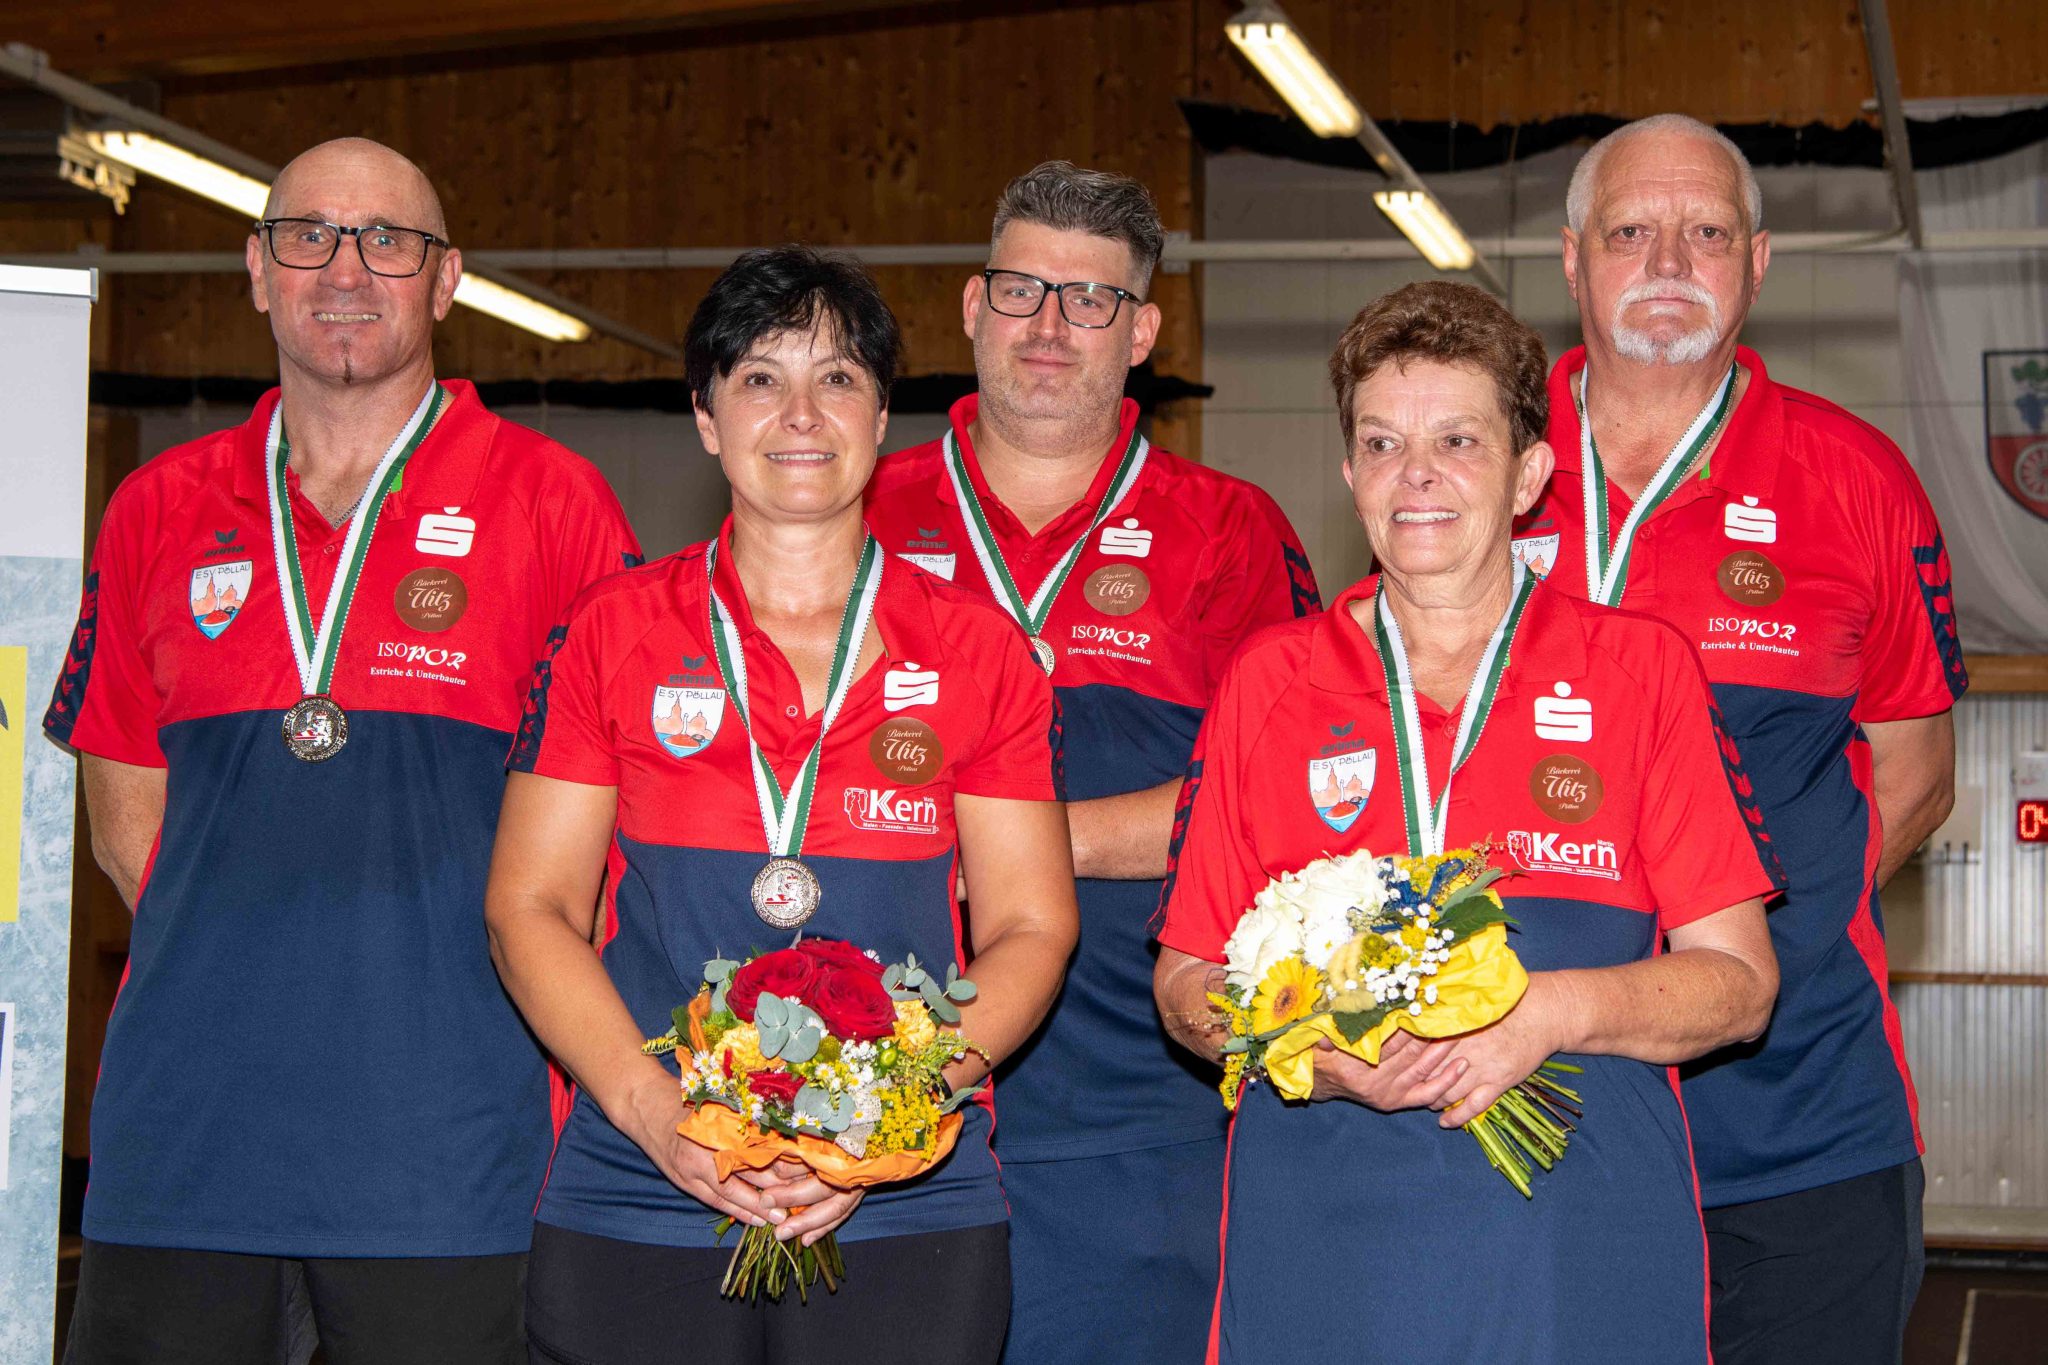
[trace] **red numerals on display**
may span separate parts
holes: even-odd
[[[2018,803],[2016,832],[2018,840],[2023,843],[2048,843],[2048,799],[2023,799]]]

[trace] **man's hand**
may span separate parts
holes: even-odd
[[[1469,1064],[1459,1059],[1438,1066],[1450,1046],[1444,1042],[1427,1042],[1399,1029],[1381,1046],[1381,1063],[1373,1065],[1338,1049],[1327,1040],[1318,1043],[1315,1050],[1313,1100],[1345,1099],[1384,1112],[1439,1106],[1443,1096],[1464,1079]]]

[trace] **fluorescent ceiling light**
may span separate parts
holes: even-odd
[[[1226,27],[1228,37],[1311,130],[1323,137],[1357,136],[1363,121],[1358,107],[1277,7],[1256,4],[1239,13]]]
[[[270,189],[267,184],[144,132],[95,131],[85,134],[88,144],[108,159],[166,181],[233,210],[252,222],[262,217]],[[454,301],[551,340],[581,342],[589,338],[592,328],[582,320],[506,286],[473,274],[464,274],[458,285]]]
[[[87,143],[104,156],[140,172],[162,179],[238,212],[252,221],[261,217],[269,191],[269,185],[143,132],[96,131],[85,134]]]
[[[1476,253],[1467,239],[1430,194],[1424,191],[1395,190],[1374,192],[1374,202],[1410,241],[1435,269],[1446,271],[1468,269],[1473,265]]]
[[[590,326],[579,318],[481,276],[466,273],[460,278],[454,301],[551,340],[579,342],[587,340],[591,332]]]

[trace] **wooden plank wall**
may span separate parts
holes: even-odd
[[[375,136],[413,154],[445,188],[454,236],[472,246],[733,246],[796,238],[822,243],[972,241],[985,235],[993,196],[1012,173],[1054,154],[1138,174],[1156,190],[1168,228],[1190,230],[1199,221],[1200,169],[1173,102],[1184,95],[1277,109],[1279,104],[1222,37],[1237,0],[1144,0],[935,6],[762,26],[592,39],[584,44],[165,80],[164,114],[272,161],[343,131]],[[1288,10],[1375,116],[1494,124],[1585,111],[1637,114],[1668,107],[1726,120],[1850,122],[1869,93],[1854,0],[1732,0],[1715,6],[1643,7],[1618,0],[1293,0]],[[236,277],[124,277],[107,281],[100,363],[118,371],[266,376],[275,364],[267,332]],[[1902,0],[1893,7],[1909,97],[2048,91],[2048,8],[2031,0]],[[461,311],[445,326],[440,355],[446,371],[481,378],[636,378],[672,373],[672,364],[617,341],[557,346]],[[146,183],[126,218],[65,232],[51,220],[0,217],[0,245],[46,250],[89,235],[117,249],[197,250],[239,247],[242,232],[226,213]],[[708,280],[708,272],[566,272],[534,278],[646,331],[676,337]],[[956,307],[962,269],[885,269],[882,283],[905,320],[912,374],[969,367]],[[1161,371],[1199,379],[1198,274],[1160,277],[1167,319],[1157,360]],[[195,23],[230,23],[227,11],[185,4]],[[1192,448],[1191,425],[1168,415],[1173,439]],[[118,30],[100,39],[117,56]]]
[[[530,247],[731,246],[797,239],[820,243],[959,242],[986,239],[994,197],[1010,176],[1051,155],[1133,173],[1153,187],[1168,227],[1186,231],[1195,220],[1191,147],[1174,102],[1192,84],[1190,12],[1183,0],[927,24],[823,24],[813,33],[622,45],[381,73],[352,71],[204,78],[165,85],[164,114],[273,162],[331,133],[360,132],[410,152],[444,188],[452,234],[459,243]],[[267,330],[250,311],[238,277],[126,277],[112,284],[121,320],[117,367],[147,373],[269,374],[275,365]],[[439,359],[448,372],[476,377],[635,378],[674,373],[673,363],[613,340],[558,347],[460,309],[444,326]],[[655,335],[678,337],[712,272],[534,274],[535,280]],[[958,314],[964,267],[884,269],[881,283],[904,321],[912,372],[972,369]],[[142,193],[114,235],[120,246],[176,250],[239,248],[244,232],[224,213],[162,189]],[[1160,275],[1156,293],[1168,316],[1156,360],[1163,373],[1200,374],[1192,278]]]

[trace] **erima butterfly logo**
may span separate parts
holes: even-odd
[[[917,529],[919,537],[923,539],[934,539],[940,536],[943,528],[926,528],[918,525]]]
[[[701,671],[708,662],[708,656],[682,656],[681,661],[686,672],[693,673]]]
[[[1337,738],[1341,738],[1349,734],[1355,727],[1355,722],[1345,722],[1341,724],[1331,724],[1329,728],[1331,735]]]
[[[458,515],[460,507],[445,507],[441,512],[423,515],[418,526],[415,547],[420,552],[451,557],[462,557],[470,553],[477,527],[475,519]]]
[[[233,543],[238,533],[237,528],[231,528],[226,531],[217,531],[213,533],[217,542],[222,545],[227,545]]]

